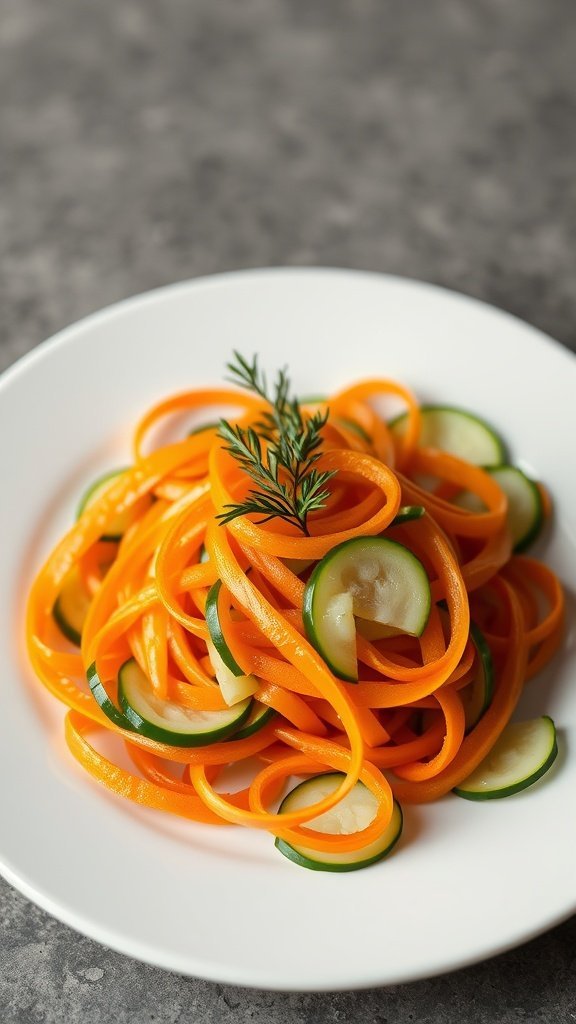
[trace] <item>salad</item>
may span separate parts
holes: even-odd
[[[510,723],[524,686],[551,658],[563,638],[564,596],[558,579],[545,564],[524,554],[550,516],[551,502],[545,488],[508,462],[504,442],[485,420],[458,408],[421,405],[403,384],[383,379],[358,382],[332,396],[297,400],[284,369],[270,386],[258,363],[236,353],[228,368],[234,388],[203,389],[174,395],[150,409],[135,428],[133,465],[96,480],[81,497],[76,522],[51,553],[33,583],[28,601],[27,646],[36,677],[68,708],[64,728],[69,751],[91,776],[121,797],[211,826],[240,825],[271,832],[278,850],[297,864],[314,870],[349,871],[383,859],[400,839],[405,808],[452,793],[472,801],[506,797],[534,783],[550,768],[557,754],[556,728],[549,717]],[[186,412],[198,416],[215,406],[237,409],[234,418],[206,422],[168,445],[151,443],[159,425]],[[249,786],[225,793],[219,779],[228,767],[256,764]],[[379,400],[394,397],[403,411],[390,421],[378,411]],[[122,767],[127,750],[134,770]]]

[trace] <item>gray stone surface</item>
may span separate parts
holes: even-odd
[[[77,317],[121,297],[178,279],[239,267],[276,264],[317,264],[362,267],[421,277],[473,294],[517,313],[576,349],[574,266],[576,230],[576,21],[573,0],[262,0],[0,0],[0,368]],[[186,979],[138,964],[75,935],[0,883],[0,1019],[4,1022],[224,1022],[375,1022],[570,1022],[576,1020],[575,920],[514,952],[462,972],[400,988],[333,996],[286,996],[237,989]]]

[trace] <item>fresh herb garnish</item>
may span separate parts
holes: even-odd
[[[337,471],[320,471],[316,468],[322,442],[321,432],[328,419],[329,411],[315,413],[304,419],[297,398],[290,395],[290,383],[286,369],[280,370],[270,393],[265,375],[259,368],[257,355],[250,363],[234,351],[235,360],[227,365],[233,382],[259,395],[269,407],[262,412],[260,420],[247,429],[220,420],[219,435],[226,443],[226,449],[256,485],[241,503],[225,505],[226,511],[217,516],[224,525],[239,516],[253,513],[263,516],[259,524],[277,517],[297,526],[305,535],[309,535],[308,515],[324,507],[331,491],[325,486]]]

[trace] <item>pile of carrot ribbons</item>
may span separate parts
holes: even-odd
[[[488,472],[440,451],[419,446],[422,412],[412,393],[394,381],[369,379],[331,396],[318,468],[336,471],[325,508],[311,516],[308,537],[278,518],[262,524],[245,515],[221,526],[216,516],[244,496],[251,483],[225,448],[215,424],[150,452],[150,436],[167,417],[233,406],[242,426],[257,421],[263,401],[233,389],[192,390],[159,403],[143,417],[134,434],[134,465],[116,477],[55,547],[34,582],[28,603],[27,640],[29,655],[37,677],[66,706],[65,737],[72,755],[94,778],[114,792],[137,803],[211,825],[234,824],[258,828],[313,850],[341,853],[366,847],[389,825],[394,797],[404,804],[435,801],[468,776],[485,757],[508,722],[527,680],[545,665],[561,641],[563,616],[563,591],[553,571],[530,557],[512,555],[504,494]],[[295,562],[314,563],[343,540],[387,533],[421,559],[431,582],[432,610],[422,637],[396,636],[372,642],[358,634],[359,682],[353,685],[336,678],[306,637],[301,613],[305,578],[295,573]],[[222,580],[220,609],[227,641],[238,665],[261,681],[255,699],[276,712],[262,728],[244,739],[230,739],[199,747],[169,746],[117,725],[104,714],[86,684],[86,670],[93,664],[114,701],[119,667],[135,657],[158,697],[205,712],[226,708],[208,656],[204,609],[209,588]],[[378,799],[378,813],[367,829],[348,835],[327,835],[305,825],[341,800],[360,779]],[[488,641],[496,671],[493,701],[474,727],[466,732],[462,693],[474,676],[478,654],[469,634],[472,619]],[[64,583],[73,571],[79,572],[91,600],[78,651],[60,635],[51,613]],[[341,785],[319,803],[287,814],[274,811],[287,780],[331,770],[343,772]],[[227,794],[217,784],[223,769],[249,760],[256,766],[250,786]],[[390,395],[408,411],[403,437],[393,436],[375,405]],[[132,521],[120,542],[104,541],[108,522],[127,511]],[[462,487],[480,497],[486,510],[475,514],[449,500]],[[427,514],[411,522],[391,526],[400,506],[422,505]],[[125,746],[135,769],[128,770],[110,756],[110,734]],[[432,489],[422,487],[423,477],[435,480]],[[98,737],[106,733],[105,755]]]

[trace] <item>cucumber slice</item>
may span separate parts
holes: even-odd
[[[252,695],[256,692],[260,684],[257,678],[251,674],[244,674],[242,669],[235,659],[224,637],[219,615],[219,596],[221,591],[222,581],[218,579],[213,585],[208,593],[205,608],[205,617],[210,637],[207,643],[208,653],[217,680],[220,686],[224,699],[229,706],[234,705]]]
[[[109,695],[97,672],[95,663],[92,663],[87,670],[87,678],[92,694],[100,707],[105,714],[114,724],[120,728],[132,731],[133,727],[131,723],[117,707],[112,700]]]
[[[220,659],[231,673],[236,676],[243,676],[243,670],[238,664],[225,640],[220,620],[219,607],[219,597],[223,581],[217,580],[210,589],[207,596],[205,608],[205,619],[212,643]]]
[[[237,740],[246,738],[257,732],[276,716],[277,712],[272,708],[267,706],[256,700],[254,700],[248,717],[245,723],[238,732],[234,733],[233,738]]]
[[[476,725],[491,703],[494,685],[494,669],[491,651],[483,634],[475,623],[470,623],[470,637],[477,651],[477,669],[474,679],[464,688],[460,692],[465,714],[465,728],[467,734]]]
[[[490,425],[472,413],[453,407],[428,405],[422,407],[422,429],[419,443],[425,447],[437,448],[476,465],[485,466],[496,466],[504,462],[506,457],[503,441]],[[405,432],[408,420],[408,414],[404,413],[390,422],[389,426],[394,436],[401,438]]]
[[[88,593],[77,569],[73,569],[67,578],[53,607],[52,614],[55,621],[64,636],[74,644],[80,647],[82,631],[92,599]]]
[[[473,800],[499,799],[512,795],[532,785],[546,773],[556,758],[558,751],[556,731],[553,720],[546,715],[537,719],[507,725],[491,751],[470,776],[454,788],[453,792],[466,799]]]
[[[279,838],[275,840],[275,847],[294,863],[312,870],[338,872],[357,870],[379,861],[391,852],[401,835],[403,822],[402,812],[399,804],[394,800],[392,819],[380,837],[363,849],[341,853],[324,853],[299,845],[292,845]],[[374,820],[377,808],[376,798],[363,783],[357,782],[349,794],[332,809],[306,823],[307,828],[324,834],[348,835],[365,828]],[[301,783],[286,796],[279,809],[279,813],[294,811],[310,806],[331,793],[339,786],[344,776],[339,771],[316,776]]]
[[[525,475],[519,468],[506,465],[489,470],[491,474],[508,497],[508,523],[514,546],[514,551],[519,552],[524,550],[536,539],[542,528],[544,517],[543,503],[540,491],[536,483]]]
[[[231,708],[220,711],[200,711],[158,698],[154,693],[150,682],[135,660],[131,659],[120,668],[118,680],[118,692],[120,705],[133,730],[151,739],[177,746],[188,747],[210,744],[224,739],[242,725],[250,715],[251,700],[247,699]]]
[[[390,524],[389,528],[419,519],[425,514],[425,508],[422,506],[402,506]]]
[[[259,680],[252,674],[236,674],[230,670],[221,657],[211,640],[207,640],[207,646],[208,654],[217,680],[219,684],[224,700],[230,707],[252,696],[258,689],[260,685]]]
[[[101,540],[115,542],[119,541],[142,509],[151,502],[151,498],[147,496],[139,500],[134,506],[117,515],[109,522],[106,533],[102,535]],[[78,505],[76,518],[79,519],[85,510],[95,503],[105,492],[112,481],[125,472],[127,468],[121,468],[107,473],[97,478],[84,492]]]
[[[424,566],[409,549],[385,537],[363,537],[346,541],[329,551],[314,569],[304,591],[303,620],[308,639],[325,660],[332,672],[340,678],[353,682],[357,680],[356,633],[355,615],[415,636],[421,635],[427,623],[431,604],[430,584]]]
[[[497,467],[490,467],[486,470],[494,478],[506,495],[508,500],[507,520],[515,552],[522,552],[534,541],[541,531],[544,520],[544,508],[541,493],[536,483],[528,477],[519,468],[505,464]],[[468,491],[463,491],[455,497],[454,503],[461,507],[476,513],[485,511],[485,506],[479,497]]]

